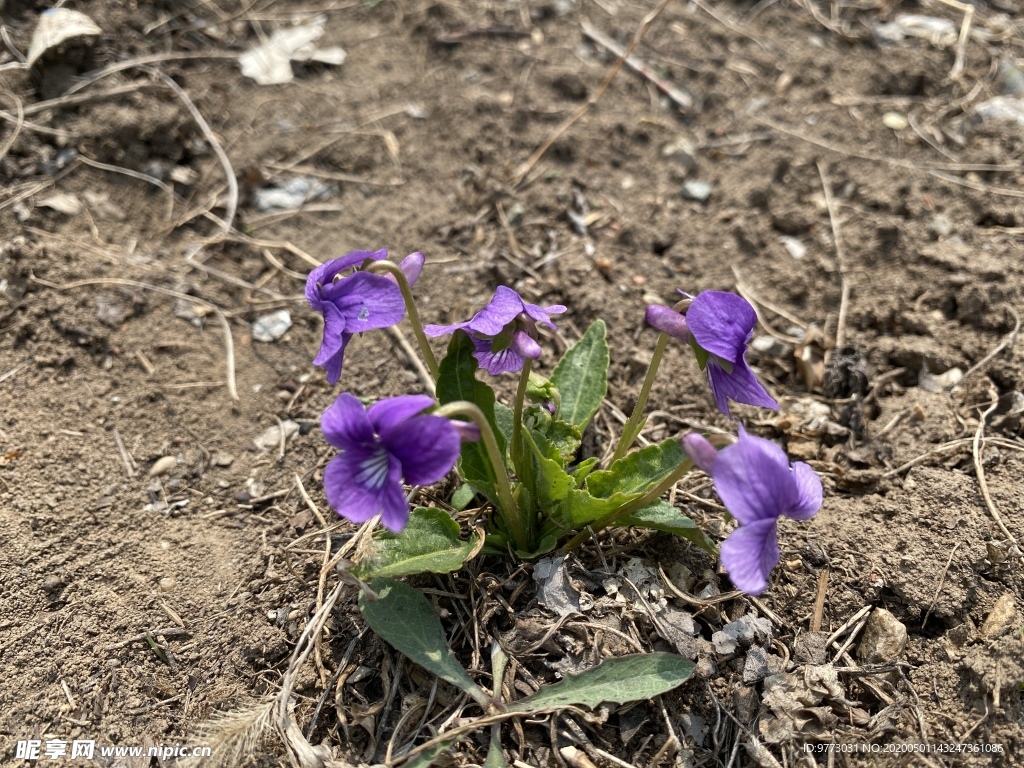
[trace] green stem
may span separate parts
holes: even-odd
[[[629,419],[624,426],[622,434],[611,461],[613,463],[623,457],[636,438],[648,398],[654,382],[661,360],[670,337],[666,333],[661,333],[657,341],[648,370],[636,403]]]
[[[446,417],[463,416],[472,420],[480,430],[482,441],[494,471],[495,490],[498,496],[499,506],[498,510],[507,523],[508,527],[517,543],[526,541],[527,539],[509,481],[502,454],[499,448],[493,431],[485,416],[478,406],[467,401],[456,401],[440,406],[432,414]]]
[[[380,260],[370,263],[364,270],[372,272],[386,272],[395,278],[399,286],[419,348],[426,364],[436,382],[440,376],[439,367],[424,331],[408,280],[399,266],[389,261]]]
[[[532,363],[531,358],[525,358],[518,385],[514,406],[512,441],[512,455],[517,473],[522,474],[520,465],[527,455],[523,442],[522,427],[524,404],[527,389],[529,382]]]
[[[591,536],[595,535],[605,528],[658,500],[666,492],[672,488],[694,465],[690,459],[685,459],[670,475],[657,486],[645,495],[621,507],[577,534],[560,550],[560,554],[564,554],[578,547]]]

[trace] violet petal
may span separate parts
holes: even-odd
[[[729,399],[742,404],[778,409],[778,403],[767,393],[741,355],[739,361],[734,364],[732,372],[728,372],[717,364],[713,358],[709,359],[707,370],[710,386],[720,412],[732,418],[728,403]]]
[[[452,334],[457,330],[464,329],[467,327],[470,321],[448,325],[427,324],[423,326],[425,335],[432,338]]]
[[[400,423],[383,428],[380,433],[382,441],[389,453],[400,461],[402,473],[407,483],[413,485],[427,485],[443,478],[453,467],[459,456],[461,443],[458,433],[447,418],[427,415],[414,417]]]
[[[535,360],[541,356],[542,352],[541,348],[538,343],[525,332],[521,330],[516,330],[512,336],[511,347],[516,353],[525,358],[529,358]]]
[[[364,251],[356,251],[325,263],[313,269],[307,277],[305,293],[308,302],[313,309],[320,311],[322,299],[320,295],[320,288],[331,284],[337,274],[347,269],[358,266],[367,260],[379,260],[387,257],[387,248],[376,252]]]
[[[324,288],[322,293],[325,305],[328,301],[339,309],[345,320],[345,330],[350,333],[354,333],[389,327],[401,321],[405,312],[405,307],[401,292],[395,281],[382,276],[366,272],[358,272]]]
[[[777,519],[769,518],[742,525],[731,533],[720,546],[720,558],[723,566],[735,586],[746,594],[757,596],[766,590],[771,571],[779,561],[780,555],[777,538]]]
[[[554,330],[556,327],[550,318],[550,315],[562,314],[566,311],[566,307],[562,305],[553,305],[545,307],[541,307],[537,305],[524,302],[524,313],[538,324],[544,325]]]
[[[490,302],[470,320],[467,326],[469,330],[484,336],[496,336],[524,310],[523,301],[517,292],[506,286],[498,286]]]
[[[481,367],[493,376],[498,376],[504,373],[514,373],[522,370],[525,360],[515,349],[509,347],[499,352],[492,352],[492,340],[472,338],[475,349],[474,356]]]
[[[381,400],[372,405],[367,412],[368,418],[378,434],[383,435],[384,431],[417,415],[435,404],[434,399],[426,395],[404,395]]]
[[[401,530],[408,518],[409,509],[400,480],[400,463],[381,446],[351,447],[331,460],[324,469],[324,488],[329,503],[339,514],[353,522],[363,523],[379,513],[387,527],[394,531]]]
[[[403,272],[410,287],[415,284],[421,272],[425,259],[424,255],[420,252],[414,252],[400,262],[399,267]]]
[[[797,501],[797,487],[784,450],[768,440],[748,435],[741,425],[739,441],[720,451],[711,471],[716,490],[726,508],[741,524],[748,525],[758,520],[775,519],[786,510],[793,509]]]
[[[704,291],[695,298],[687,311],[686,319],[689,329],[697,343],[708,352],[732,363],[737,363],[742,360],[742,356],[757,320],[756,312],[746,300],[735,294],[718,291]]]
[[[343,352],[345,344],[343,339],[346,329],[346,319],[339,309],[333,304],[325,303],[322,309],[324,320],[323,336],[320,350],[312,364],[319,366],[325,366],[330,359]]]
[[[326,440],[332,445],[343,450],[348,450],[354,447],[369,445],[374,442],[374,433],[373,426],[361,402],[352,394],[345,392],[340,395],[321,417],[321,429]]]
[[[783,512],[786,516],[799,520],[808,520],[821,508],[823,499],[823,490],[820,478],[809,465],[803,462],[795,462],[792,469],[797,491],[797,500],[793,507]]]

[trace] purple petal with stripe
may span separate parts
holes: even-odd
[[[400,460],[402,476],[409,485],[427,485],[438,481],[450,472],[459,457],[461,446],[459,433],[447,418],[427,415],[414,417],[381,430],[381,440],[391,455]]]

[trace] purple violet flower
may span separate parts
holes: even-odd
[[[335,384],[340,377],[346,346],[355,333],[388,327],[400,322],[406,310],[401,291],[394,277],[359,271],[358,267],[368,260],[373,261],[387,259],[387,248],[376,252],[356,251],[312,269],[307,278],[305,293],[309,305],[324,316],[324,333],[321,348],[313,364],[325,367],[329,384]],[[410,285],[417,280],[425,258],[421,253],[412,253],[399,264]],[[344,277],[341,272],[354,267],[358,269],[350,275]]]
[[[777,523],[780,516],[807,521],[820,509],[822,502],[822,484],[816,473],[804,461],[791,464],[783,450],[769,440],[749,435],[741,424],[738,441],[719,452],[701,435],[692,433],[682,437],[682,445],[694,464],[712,477],[717,493],[728,511],[741,524],[722,543],[720,553],[722,565],[737,588],[750,595],[760,595],[767,587],[770,574],[780,558],[777,536]]]
[[[472,338],[475,348],[474,356],[485,370],[494,375],[522,370],[526,358],[538,359],[542,351],[536,340],[536,325],[540,324],[555,330],[555,325],[551,322],[550,315],[563,313],[567,308],[561,305],[543,307],[525,302],[517,292],[505,286],[499,286],[490,302],[468,321],[445,326],[439,325],[426,325],[423,330],[427,336],[436,337],[453,333],[457,330],[465,330]]]
[[[692,344],[702,369],[706,370],[711,388],[719,410],[732,419],[728,400],[778,410],[778,404],[762,386],[745,360],[747,346],[752,337],[757,318],[754,308],[743,298],[735,294],[718,291],[706,291],[693,298],[684,315],[669,307],[653,305],[647,308],[646,319],[655,329]]]
[[[446,417],[420,414],[436,402],[426,395],[407,395],[380,400],[367,410],[351,393],[344,393],[322,414],[321,427],[327,441],[342,451],[325,466],[323,482],[328,502],[342,516],[355,523],[362,523],[379,514],[384,525],[393,532],[401,531],[409,520],[410,508],[402,484],[427,485],[443,478],[453,467],[459,456],[462,437],[473,435],[463,433]]]

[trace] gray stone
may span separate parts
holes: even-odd
[[[954,227],[953,223],[949,217],[943,214],[938,214],[932,220],[928,226],[928,231],[932,238],[937,240],[949,237],[954,231]]]
[[[981,635],[986,638],[1000,636],[1015,625],[1018,616],[1013,593],[1004,593],[996,602],[981,628]]]
[[[860,660],[865,663],[883,663],[896,661],[904,652],[908,638],[907,628],[892,614],[883,608],[876,608],[867,621],[859,644],[857,653]]]
[[[709,199],[712,189],[710,184],[706,182],[698,180],[692,180],[683,183],[681,191],[683,198],[699,202],[705,202]]]
[[[260,317],[252,323],[251,332],[254,340],[268,343],[280,339],[292,325],[291,313],[286,309],[282,309]]]
[[[753,685],[759,682],[768,676],[770,672],[767,652],[762,648],[758,646],[754,646],[749,649],[747,654],[743,671],[743,682],[748,685]]]

